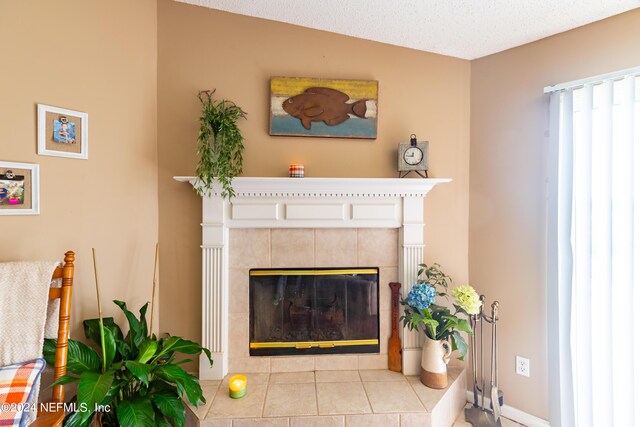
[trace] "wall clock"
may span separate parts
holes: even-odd
[[[411,172],[415,172],[420,176],[424,178],[428,178],[428,141],[417,141],[416,134],[411,134],[409,143],[400,143],[398,146],[398,167],[399,177],[402,178],[406,176]]]

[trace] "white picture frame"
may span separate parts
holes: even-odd
[[[88,129],[89,121],[87,113],[61,108],[43,104],[38,104],[37,114],[38,130],[37,135],[38,155],[41,155],[88,160]]]
[[[40,177],[38,164],[13,162],[0,161],[0,216],[5,215],[40,215]],[[14,205],[9,203],[5,203],[7,196],[7,190],[5,186],[8,180],[6,176],[8,171],[14,172],[14,176],[23,176],[20,174],[30,174],[25,179],[23,186],[23,201],[28,201],[30,208],[20,208],[18,202]]]

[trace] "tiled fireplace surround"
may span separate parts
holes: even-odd
[[[422,337],[405,329],[401,330],[403,375],[387,371],[387,343],[390,332],[390,280],[403,283],[403,295],[408,292],[424,253],[424,198],[435,184],[451,181],[443,179],[235,178],[234,183],[236,194],[232,204],[219,198],[219,187],[208,197],[203,197],[203,275],[202,344],[213,351],[214,367],[201,358],[200,377],[208,402],[206,406],[191,411],[190,424],[210,427],[287,426],[450,426],[464,404],[466,384],[463,366],[450,367],[449,388],[440,391],[426,388],[419,381]],[[309,267],[361,267],[380,267],[380,354],[249,357],[249,268]],[[248,373],[252,391],[244,398],[235,402],[226,395],[229,373]],[[194,177],[175,177],[176,180],[197,185]],[[310,393],[301,393],[307,387]]]
[[[281,372],[347,369],[387,369],[387,341],[390,334],[391,307],[389,282],[398,280],[398,229],[304,229],[231,229],[229,237],[229,372]],[[249,268],[274,268],[297,267],[380,267],[380,354],[354,355],[338,355],[257,357],[249,357],[249,304],[248,300]]]

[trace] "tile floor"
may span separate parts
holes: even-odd
[[[228,376],[222,381],[201,381],[207,403],[197,408],[191,408],[188,425],[207,427],[293,427],[300,426],[345,427],[378,426],[403,427],[448,426],[453,423],[466,400],[466,376],[462,367],[449,367],[449,387],[443,390],[433,390],[422,385],[417,377],[406,377],[399,373],[383,370],[327,371],[247,374],[249,392],[244,398],[235,400],[228,397]]]

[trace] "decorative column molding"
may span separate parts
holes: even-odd
[[[220,197],[203,197],[203,210],[202,269],[202,345],[211,350],[214,363],[212,367],[204,355],[200,355],[199,379],[223,379],[228,371],[228,273],[229,266],[228,257],[228,229],[225,225],[225,207],[226,203]]]
[[[232,205],[220,197],[220,186],[215,186],[210,196],[203,197],[202,228],[202,345],[212,350],[214,365],[210,366],[205,357],[200,359],[200,379],[222,379],[228,372],[229,327],[228,312],[229,278],[229,228],[399,228],[399,278],[403,285],[402,293],[405,297],[415,280],[419,264],[424,260],[424,197],[436,184],[450,182],[450,179],[346,178],[234,178],[233,183],[236,194]],[[418,375],[420,370],[422,335],[403,329],[403,374]],[[199,185],[194,177],[173,177],[178,181]]]
[[[403,198],[403,209],[402,226],[399,233],[399,275],[402,285],[402,294],[405,298],[415,282],[419,264],[424,263],[424,198]],[[422,345],[424,341],[421,333],[404,328],[400,325],[403,332],[402,349],[403,375],[420,375],[420,370]]]

